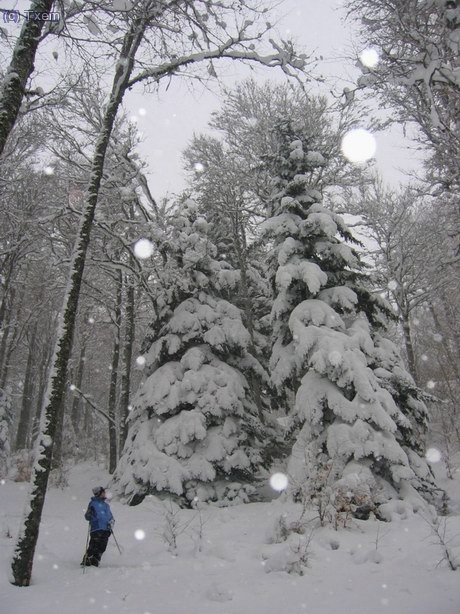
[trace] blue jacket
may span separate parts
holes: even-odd
[[[88,508],[85,514],[85,519],[91,523],[90,531],[92,532],[100,530],[104,530],[111,531],[111,521],[114,519],[109,505],[105,500],[95,496],[93,496],[88,506]]]

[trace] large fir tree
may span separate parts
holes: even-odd
[[[353,238],[342,218],[324,207],[320,193],[314,187],[326,161],[320,152],[310,150],[308,141],[297,134],[289,122],[279,128],[280,149],[278,155],[279,175],[263,231],[266,239],[271,242],[269,267],[274,296],[272,315],[274,341],[271,362],[272,379],[291,416],[291,428],[296,437],[289,465],[293,491],[324,488],[326,481],[336,492],[340,489],[356,501],[374,503],[407,493],[414,487],[422,491],[431,482],[429,471],[416,443],[414,421],[424,420],[420,404],[417,412],[407,412],[408,404],[398,404],[402,397],[384,383],[383,363],[386,357],[395,367],[397,359],[388,355],[397,352],[394,345],[377,343],[376,330],[383,328],[387,308],[378,295],[372,294],[357,251],[350,244]],[[400,376],[404,368],[399,360]],[[295,399],[291,406],[289,393]]]
[[[246,500],[262,458],[263,435],[257,409],[245,374],[254,373],[259,378],[266,378],[263,369],[250,352],[250,336],[242,321],[241,311],[229,300],[240,276],[226,261],[217,261],[216,247],[208,238],[208,223],[195,204],[188,200],[177,214],[169,241],[163,247],[166,262],[156,287],[156,314],[143,348],[146,364],[147,376],[134,399],[129,431],[124,450],[114,476],[116,488],[123,497],[136,504],[148,493],[176,495],[184,505],[197,500],[224,503]]]

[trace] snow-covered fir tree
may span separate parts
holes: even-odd
[[[243,311],[245,325],[251,335],[254,352],[263,364],[269,353],[268,317],[271,307],[271,299],[264,266],[265,251],[254,241],[255,229],[261,216],[260,206],[248,188],[248,181],[244,176],[239,155],[227,148],[222,140],[207,136],[195,136],[184,154],[185,160],[194,170],[191,183],[192,196],[209,223],[209,237],[216,247],[220,258],[226,260],[241,273],[233,303]],[[197,171],[196,159],[203,160],[204,164],[200,163]]]
[[[383,384],[385,353],[396,351],[394,345],[389,346],[375,340],[376,331],[384,326],[387,308],[379,296],[372,294],[357,251],[349,245],[353,238],[343,219],[323,205],[321,193],[314,187],[326,161],[320,152],[309,150],[307,141],[287,123],[280,127],[279,175],[263,231],[266,239],[271,242],[269,269],[274,292],[272,315],[274,342],[270,368],[273,381],[291,417],[292,432],[296,437],[288,467],[293,493],[309,491],[309,497],[328,486],[332,503],[340,490],[351,502],[375,504],[417,490],[425,490],[429,471],[413,436],[415,413],[405,415],[406,407],[398,406],[400,396]],[[402,372],[402,363],[392,357],[390,362]],[[294,400],[290,408],[289,391]]]
[[[11,402],[6,392],[0,388],[0,477],[6,477],[8,471],[8,467],[10,455],[10,431],[12,420],[12,415]]]
[[[417,490],[425,494],[427,499],[432,499],[435,492],[442,493],[436,486],[431,469],[425,460],[424,455],[426,448],[426,436],[428,428],[429,416],[426,402],[438,400],[417,387],[412,376],[405,367],[400,351],[392,341],[379,333],[375,333],[373,337],[375,348],[371,365],[380,385],[390,393],[394,401],[408,419],[408,423],[400,424],[397,434],[397,439],[410,461],[410,465],[417,477]]]
[[[167,260],[156,287],[156,313],[143,347],[147,376],[133,400],[129,431],[124,450],[114,476],[115,488],[123,497],[136,504],[148,493],[176,495],[182,504],[193,505],[194,501],[216,501],[222,504],[246,501],[262,459],[263,435],[256,406],[245,374],[254,373],[262,379],[267,377],[259,363],[249,352],[250,336],[242,321],[242,312],[229,300],[240,276],[226,261],[218,261],[215,247],[208,237],[208,223],[193,202],[188,201],[177,211],[169,241],[162,247]]]

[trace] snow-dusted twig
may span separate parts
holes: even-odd
[[[198,518],[198,526],[193,528],[193,533],[191,536],[195,542],[196,546],[196,552],[202,552],[204,533],[204,528],[209,520],[209,516],[208,518],[204,518],[200,509],[198,513],[194,520]]]
[[[109,423],[115,424],[115,421],[107,413],[102,410],[85,394],[78,388],[73,384],[71,384],[70,388],[72,392],[75,392],[83,398],[94,410],[105,418]]]
[[[170,499],[164,506],[163,510],[165,523],[161,535],[162,539],[166,544],[170,552],[175,553],[177,552],[177,541],[179,536],[186,532],[187,529],[193,521],[193,518],[188,521],[182,521],[179,516],[181,510],[177,505],[176,507]]]
[[[460,561],[455,555],[450,546],[450,544],[456,535],[449,537],[447,534],[447,518],[437,518],[431,521],[422,515],[423,520],[429,525],[433,536],[435,537],[434,545],[438,545],[441,547],[443,554],[442,558],[437,562],[437,567],[446,561],[452,571],[456,571],[460,565]]]
[[[379,550],[380,544],[383,538],[384,538],[388,535],[390,531],[388,530],[382,535],[380,532],[381,521],[377,520],[377,529],[375,538],[374,542],[375,546],[375,550],[371,557],[374,563],[378,563],[382,562],[383,558],[382,554]]]
[[[289,545],[296,558],[295,562],[292,562],[288,573],[298,573],[299,575],[303,575],[303,568],[307,566],[309,561],[310,553],[310,545],[313,537],[314,529],[312,529],[307,537],[299,536],[298,541]]]

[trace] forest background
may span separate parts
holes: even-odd
[[[283,120],[308,117],[304,141],[320,143],[328,153],[326,172],[312,175],[312,183],[335,214],[343,214],[358,237],[366,237],[359,252],[370,267],[373,294],[386,298],[398,317],[390,323],[389,334],[400,349],[415,384],[425,391],[431,421],[422,446],[440,449],[449,475],[453,475],[460,438],[458,412],[460,337],[458,311],[458,215],[459,90],[458,79],[459,9],[456,2],[429,2],[413,17],[410,3],[392,2],[404,18],[400,27],[378,2],[348,1],[350,29],[359,34],[359,44],[344,47],[351,71],[347,83],[335,78],[345,57],[328,69],[318,41],[316,54],[287,43],[285,25],[270,33],[278,17],[249,1],[237,4],[252,17],[243,21],[226,3],[220,3],[235,21],[227,23],[209,1],[198,14],[184,1],[188,31],[179,31],[174,22],[164,27],[157,15],[177,3],[157,3],[146,18],[144,11],[153,3],[118,0],[113,3],[55,3],[63,19],[44,25],[33,72],[28,75],[17,118],[7,136],[1,160],[1,222],[0,457],[2,474],[17,480],[34,479],[32,450],[39,439],[55,483],[66,484],[66,464],[91,459],[106,463],[113,474],[127,436],[132,400],[144,376],[144,349],[164,272],[164,239],[185,202],[192,198],[213,225],[219,255],[241,269],[242,261],[262,270],[266,255],[258,239],[277,180],[269,145]],[[379,134],[404,131],[413,138],[403,157],[417,160],[400,186],[394,173],[389,186],[376,174],[372,162],[355,164],[342,155],[342,137],[358,126],[377,134],[378,152],[386,149]],[[216,82],[223,63],[220,103],[203,134],[192,135],[181,153],[171,132],[194,129],[195,116],[208,114],[209,103],[199,97],[192,113],[188,101],[163,120],[167,136],[159,129],[155,106],[183,96],[185,102]],[[2,67],[9,65],[20,27],[12,21],[4,28],[1,51]],[[60,372],[55,347],[65,333],[66,312],[75,315]],[[69,304],[69,273],[82,253],[77,303]],[[248,319],[250,292],[239,286],[235,301]],[[234,70],[235,62],[246,62],[258,76],[254,80]],[[17,72],[7,69],[2,76],[4,100]],[[89,225],[84,249],[75,242],[86,218]],[[380,56],[377,65],[368,64],[361,54],[369,48]],[[141,32],[136,43],[141,51],[136,60],[127,46]],[[308,16],[308,10],[291,4],[295,19]],[[186,184],[176,171],[179,154],[186,170]],[[51,445],[38,435],[52,423]],[[105,160],[93,155],[105,138]],[[259,358],[267,367],[268,354],[262,343]],[[156,175],[179,177],[158,185]],[[311,49],[307,25],[301,42]],[[264,81],[277,71],[284,80]],[[106,123],[111,104],[113,112],[109,133]],[[23,10],[20,3],[4,10]],[[153,29],[158,38],[143,37]],[[124,109],[120,92],[127,93]]]

